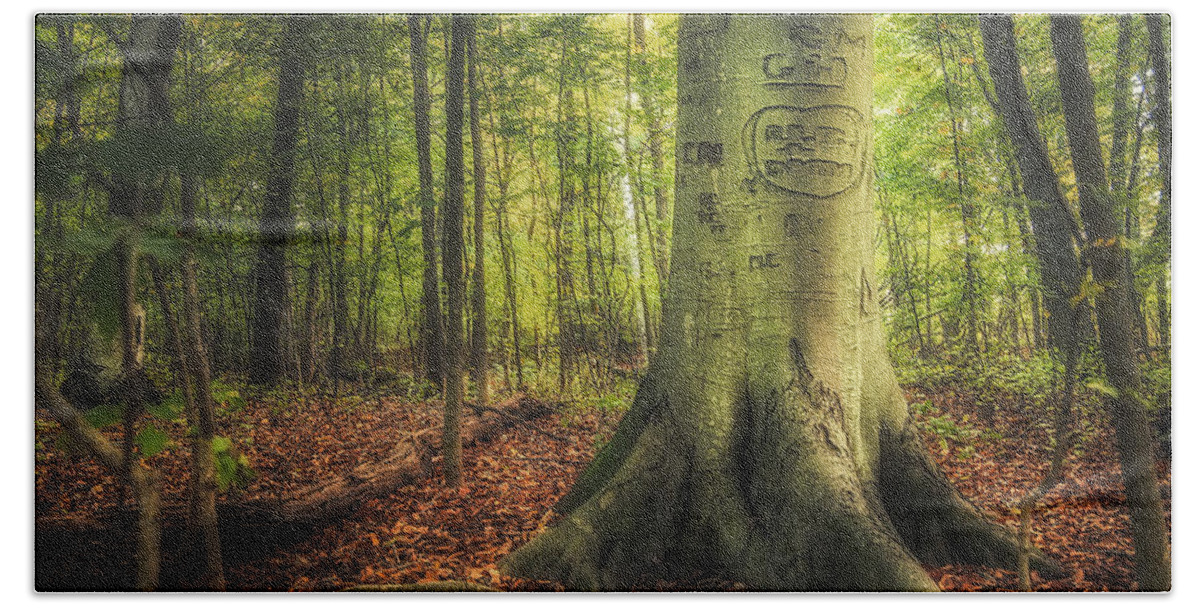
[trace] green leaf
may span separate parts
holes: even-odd
[[[164,432],[152,424],[139,432],[135,438],[135,442],[143,456],[147,458],[152,457],[170,446],[171,442],[169,436]]]
[[[212,448],[215,454],[221,454],[229,451],[232,447],[232,442],[228,437],[216,436],[212,440]]]
[[[120,422],[122,418],[123,407],[118,404],[103,404],[85,412],[83,417],[95,428],[100,429]]]
[[[1110,385],[1103,379],[1095,379],[1086,383],[1087,387],[1101,394],[1111,398],[1117,398],[1118,394],[1117,390]]]
[[[184,400],[181,392],[177,389],[170,394],[167,398],[160,403],[147,407],[147,411],[153,416],[164,421],[171,421],[181,418],[184,410]]]
[[[244,454],[234,451],[232,442],[229,438],[217,436],[213,438],[212,443],[215,459],[215,473],[220,491],[225,491],[230,487],[244,484],[253,478],[255,474],[248,459]]]

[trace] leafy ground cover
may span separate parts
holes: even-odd
[[[228,564],[227,579],[230,590],[341,590],[363,585],[397,585],[463,580],[505,590],[555,590],[553,583],[508,578],[498,573],[496,562],[552,521],[552,507],[615,428],[623,410],[607,402],[564,406],[549,416],[511,428],[492,441],[464,451],[464,486],[456,491],[442,487],[439,476],[367,501],[353,515],[337,521],[304,540],[255,560]],[[435,425],[440,414],[437,400],[413,403],[397,397],[343,399],[335,404],[283,395],[242,401],[222,409],[220,430],[251,465],[254,472],[222,498],[277,497],[323,476],[343,473],[365,459],[381,459],[404,434]],[[1067,569],[1067,578],[1045,581],[1033,574],[1036,591],[1112,591],[1132,589],[1132,547],[1112,436],[1103,423],[1081,436],[1062,483],[1042,500],[1034,518],[1034,542]],[[1018,526],[1012,505],[1041,478],[1048,465],[1051,443],[1045,423],[1014,406],[995,415],[990,429],[979,422],[975,401],[953,391],[912,388],[908,392],[931,454],[965,495],[1009,527]],[[39,526],[67,520],[88,521],[118,507],[119,487],[100,467],[57,441],[55,425],[37,418],[36,509]],[[965,566],[929,568],[932,578],[946,591],[996,591],[1017,589],[1016,572]],[[163,424],[172,444],[147,461],[164,473],[166,504],[183,501],[188,457],[182,422]],[[660,584],[658,590],[740,589],[733,581],[694,580]],[[1159,462],[1160,482],[1170,520],[1170,463]]]

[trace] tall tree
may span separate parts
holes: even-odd
[[[254,274],[254,313],[252,319],[252,354],[249,369],[250,381],[260,384],[273,384],[284,375],[287,361],[285,346],[289,300],[287,261],[287,248],[292,236],[294,220],[293,197],[295,155],[298,133],[299,108],[303,95],[304,64],[302,54],[305,21],[299,17],[284,17],[278,39],[278,84],[274,116],[274,128],[266,194],[259,222],[258,248]]]
[[[946,63],[946,56],[949,51],[943,47],[944,30],[948,28],[945,22],[936,17],[934,18],[935,38],[943,81],[943,90],[949,113],[952,149],[954,157],[958,202],[962,222],[963,238],[963,266],[964,270],[963,295],[967,309],[966,345],[974,357],[973,362],[978,362],[981,356],[979,340],[980,321],[978,295],[978,248],[975,235],[978,213],[974,203],[966,192],[966,178],[960,143],[960,134],[958,112],[958,103]]]
[[[133,454],[134,426],[144,407],[146,377],[142,359],[145,337],[145,316],[137,297],[138,241],[144,217],[162,208],[163,193],[153,158],[139,158],[115,171],[108,184],[109,214],[127,224],[116,243],[118,308],[121,325],[120,343],[122,382],[125,474],[135,492],[138,510],[136,587],[147,591],[158,585],[160,546],[158,479],[140,473],[141,466]],[[127,144],[126,150],[144,150],[148,142],[163,142],[164,131],[172,124],[172,110],[169,97],[170,78],[181,33],[182,21],[178,16],[135,16],[124,39],[107,23],[109,36],[118,47],[123,59],[118,101],[118,125],[114,138]],[[132,166],[150,168],[145,173]]]
[[[1170,68],[1165,47],[1163,22],[1163,14],[1151,14],[1146,16],[1149,39],[1149,48],[1154,75],[1154,109],[1152,114],[1154,125],[1158,132],[1158,146],[1159,170],[1162,182],[1155,227],[1151,236],[1152,261],[1162,266],[1156,277],[1157,312],[1159,328],[1160,343],[1165,350],[1170,351],[1170,310],[1167,292],[1171,246],[1172,141]]]
[[[443,463],[446,486],[456,487],[460,485],[462,472],[461,455],[462,445],[460,427],[464,389],[463,378],[465,363],[463,316],[465,289],[463,271],[463,212],[465,189],[463,150],[464,63],[468,41],[473,34],[473,22],[470,16],[456,15],[451,18],[449,55],[447,66],[446,93],[446,131],[445,196],[442,207],[442,270],[447,286],[446,360],[445,399],[443,430]]]
[[[1103,289],[1094,297],[1105,376],[1118,395],[1111,402],[1123,480],[1130,511],[1135,551],[1135,568],[1140,590],[1160,591],[1170,589],[1170,571],[1163,508],[1157,485],[1154,451],[1135,346],[1136,340],[1125,267],[1126,257],[1112,199],[1109,195],[1094,108],[1094,87],[1089,70],[1080,16],[1075,15],[1051,16],[1051,39],[1058,69],[1059,86],[1072,162],[1078,187],[1080,212],[1089,240],[1085,249],[1093,275]]]
[[[874,278],[871,178],[872,21],[869,15],[684,15],[680,22],[675,235],[661,342],[632,407],[614,436],[556,508],[565,518],[504,561],[507,571],[525,577],[559,580],[574,589],[621,589],[648,580],[687,578],[695,572],[740,581],[758,589],[937,590],[920,563],[973,562],[1001,566],[1016,561],[1015,538],[961,498],[924,452],[886,353]]]
[[[431,154],[430,101],[427,69],[425,60],[428,16],[410,15],[408,20],[414,99],[415,138],[417,147],[421,232],[423,260],[422,303],[420,340],[423,355],[425,379],[437,386],[441,386],[446,356],[439,289],[437,238],[437,212],[434,198]]]
[[[652,339],[653,324],[650,319],[650,306],[642,270],[641,221],[638,209],[644,207],[644,203],[639,200],[644,195],[642,189],[633,179],[637,169],[631,144],[632,130],[633,100],[634,94],[632,86],[633,50],[636,37],[634,32],[640,28],[644,30],[644,15],[633,14],[629,16],[630,26],[626,50],[624,79],[625,91],[625,106],[622,142],[626,165],[622,185],[623,190],[628,196],[629,200],[625,201],[626,213],[634,222],[634,229],[630,240],[629,253],[632,279],[636,285],[637,297],[634,301],[636,318],[635,331],[640,356],[643,363],[648,362]],[[664,274],[659,274],[660,292],[663,285]]]
[[[1124,198],[1122,206],[1126,224],[1123,237],[1129,240],[1136,238],[1132,231],[1132,218],[1136,213],[1136,202],[1124,196],[1126,175],[1126,148],[1129,142],[1129,132],[1138,116],[1129,109],[1131,94],[1130,77],[1131,63],[1132,15],[1125,14],[1118,17],[1117,64],[1113,82],[1112,122],[1113,128],[1108,171],[1110,182],[1110,192],[1117,200]],[[1138,327],[1138,349],[1144,353],[1147,349],[1145,321],[1142,312],[1140,293],[1135,286],[1132,252],[1127,249],[1125,253],[1127,259],[1125,264],[1128,275],[1125,282],[1129,290],[1130,301],[1134,307],[1134,317]],[[1132,154],[1137,155],[1140,151],[1135,149]]]
[[[191,382],[195,401],[193,423],[196,429],[196,436],[193,448],[194,493],[191,514],[195,527],[199,532],[202,566],[201,588],[213,590],[223,590],[225,586],[216,505],[218,486],[214,451],[213,447],[216,433],[215,410],[211,389],[211,374],[207,352],[203,337],[198,277],[199,263],[195,252],[196,226],[196,206],[198,178],[186,172],[181,179],[181,236],[186,239],[181,257],[183,339],[184,362],[187,367],[185,382]]]
[[[652,249],[660,295],[667,282],[669,270],[668,222],[670,213],[665,189],[662,182],[663,177],[662,126],[651,88],[652,75],[648,64],[644,14],[636,13],[631,15],[633,40],[637,55],[637,69],[639,84],[638,96],[645,119],[647,131],[647,145],[650,157],[652,173],[651,177],[656,223],[647,226],[647,232],[653,241]]]
[[[1082,270],[1072,237],[1076,232],[1076,221],[1063,195],[1049,155],[1047,144],[1041,135],[1021,71],[1011,15],[980,15],[979,20],[988,67],[995,89],[998,109],[1013,147],[1019,169],[1022,191],[1027,201],[1046,312],[1051,356],[1063,365],[1062,386],[1054,397],[1056,441],[1049,471],[1040,484],[1024,498],[1021,505],[1024,514],[1028,512],[1040,497],[1058,482],[1071,446],[1072,402],[1083,333],[1083,308],[1075,301],[1081,290]]]
[[[489,363],[487,337],[488,318],[486,304],[484,226],[487,172],[483,149],[483,137],[480,125],[480,78],[474,16],[471,22],[471,30],[468,40],[468,78],[470,121],[470,132],[472,147],[472,178],[474,187],[473,214],[474,263],[472,271],[471,307],[472,313],[470,360],[471,377],[476,387],[477,405],[482,406],[488,403]]]
[[[485,87],[482,77],[479,83],[487,99],[493,159],[498,192],[496,203],[496,233],[498,248],[501,255],[501,265],[503,269],[505,305],[508,318],[507,324],[512,343],[512,355],[516,376],[516,387],[522,391],[525,386],[521,348],[521,335],[517,307],[516,284],[516,255],[513,244],[513,231],[508,222],[508,200],[509,176],[512,169],[513,155],[510,151],[509,140],[499,135],[496,120],[495,100]],[[500,64],[497,68],[496,81],[503,82],[507,76],[504,66]],[[497,41],[503,40],[503,21],[497,31]]]

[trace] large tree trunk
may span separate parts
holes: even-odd
[[[446,96],[446,139],[445,194],[443,208],[443,273],[447,286],[447,296],[445,404],[443,430],[443,455],[446,486],[457,487],[462,481],[460,421],[464,390],[463,375],[465,364],[463,320],[464,296],[463,257],[463,207],[465,186],[462,142],[463,109],[464,62],[468,37],[473,36],[473,24],[469,16],[455,16],[451,19],[450,52],[447,67]]]
[[[284,18],[279,40],[278,92],[274,116],[274,134],[266,195],[259,225],[259,244],[254,274],[255,286],[252,337],[252,354],[249,368],[250,380],[255,383],[272,384],[282,377],[286,368],[285,340],[288,305],[288,275],[286,267],[286,249],[293,229],[294,217],[291,200],[294,180],[294,165],[298,128],[299,107],[303,93],[303,65],[301,54],[302,18]]]
[[[1107,379],[1118,394],[1111,402],[1123,480],[1129,505],[1134,543],[1136,576],[1140,590],[1159,591],[1170,589],[1170,569],[1163,508],[1157,485],[1154,451],[1135,348],[1136,339],[1127,284],[1126,257],[1106,179],[1094,109],[1094,87],[1089,72],[1081,21],[1078,16],[1051,16],[1051,37],[1058,68],[1059,85],[1073,167],[1079,191],[1080,213],[1089,237],[1087,251],[1093,275],[1098,283],[1107,287],[1095,296],[1096,315],[1099,327],[1101,352]]]
[[[522,577],[561,580],[571,589],[623,589],[660,579],[693,580],[696,574],[742,582],[758,590],[937,590],[920,563],[971,562],[1010,567],[1019,555],[1015,538],[961,498],[924,452],[886,353],[873,269],[873,218],[870,202],[872,29],[867,15],[701,16],[680,19],[678,169],[671,277],[665,304],[662,341],[634,403],[612,439],[557,508],[565,518],[504,561],[506,570]]]
[[[440,386],[443,378],[445,341],[442,326],[437,257],[436,205],[434,199],[431,154],[430,100],[425,56],[426,36],[424,28],[427,18],[420,15],[411,15],[408,19],[414,93],[414,114],[418,161],[419,197],[423,260],[422,305],[420,338],[425,378],[436,386]]]

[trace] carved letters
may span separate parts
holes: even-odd
[[[816,53],[800,55],[788,53],[774,53],[764,56],[762,69],[767,85],[804,85],[824,87],[840,87],[844,84],[848,71],[846,60],[841,57],[829,57]]]
[[[774,106],[764,108],[752,115],[743,131],[743,142],[750,166],[770,183],[787,191],[824,198],[838,194],[857,184],[862,177],[867,137],[866,119],[856,110],[847,106],[828,105],[809,108]]]
[[[723,160],[723,144],[715,142],[683,142],[680,146],[680,161],[685,164],[696,165],[720,165]]]
[[[760,270],[764,269],[777,268],[781,265],[777,260],[778,254],[774,252],[769,252],[759,255],[750,255],[749,260],[749,268],[752,270]]]

